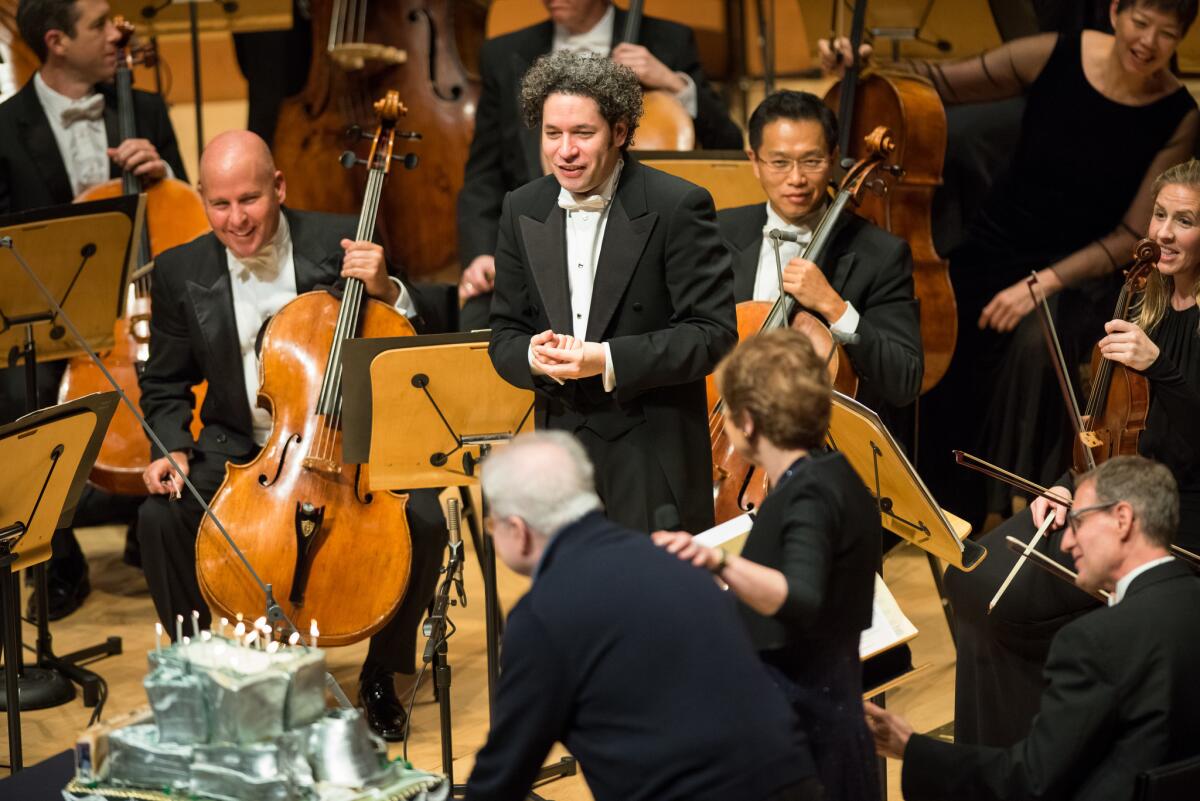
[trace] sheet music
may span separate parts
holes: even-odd
[[[752,516],[748,513],[727,521],[696,535],[694,539],[697,543],[710,547],[721,547],[729,553],[739,554],[749,533],[754,521]]]
[[[880,575],[876,573],[873,606],[872,626],[862,632],[860,640],[860,658],[864,660],[897,646],[914,638],[918,632],[917,628],[905,615]]]

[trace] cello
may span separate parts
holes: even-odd
[[[404,0],[384,4],[358,0],[312,0],[313,58],[304,90],[282,103],[272,149],[278,167],[288,175],[289,202],[298,207],[354,214],[365,188],[360,177],[350,172],[335,174],[320,167],[335,165],[344,150],[347,127],[370,129],[374,126],[373,100],[393,88],[407,101],[409,126],[425,134],[420,147],[421,181],[392,180],[385,187],[381,202],[380,234],[387,250],[414,278],[435,275],[443,271],[458,277],[456,205],[472,135],[481,82],[473,63],[464,63],[464,56],[478,54],[483,38],[487,4],[473,0]]]
[[[412,324],[396,309],[366,296],[362,281],[350,277],[339,300],[325,291],[311,291],[291,300],[268,324],[263,335],[259,405],[272,411],[273,425],[269,440],[251,463],[226,466],[226,477],[209,505],[264,582],[272,585],[284,614],[302,631],[318,620],[322,642],[330,646],[354,643],[378,631],[394,614],[405,594],[411,563],[411,543],[406,516],[407,495],[368,491],[367,467],[343,462],[341,419],[342,347],[349,337],[413,336]],[[195,543],[198,585],[214,611],[233,619],[239,612],[251,617],[263,604],[262,589],[247,572],[236,568],[226,541],[209,516],[204,517]],[[397,93],[391,92],[376,104],[379,120],[367,161],[369,173],[355,238],[372,240],[385,178],[392,164],[397,120],[405,112]]]
[[[165,178],[144,189],[140,179],[128,170],[120,177],[82,191],[75,202],[86,202],[145,192],[146,196],[146,221],[137,244],[139,273],[128,286],[125,313],[114,325],[114,346],[101,356],[106,367],[134,403],[141,396],[137,378],[148,355],[150,305],[151,260],[166,249],[188,242],[210,229],[201,197],[190,185],[173,178]],[[135,416],[122,404],[115,413],[88,480],[111,494],[138,496],[146,494],[142,473],[150,461],[151,445]],[[132,85],[132,67],[135,63],[152,64],[155,55],[152,47],[132,47],[133,24],[117,16],[113,22],[121,34],[115,78],[120,139],[137,137]],[[109,383],[100,370],[86,356],[70,359],[60,384],[59,402],[109,390]],[[205,388],[197,386],[197,410],[192,424],[193,434],[199,433],[199,410]]]
[[[643,91],[643,115],[636,132],[636,140],[630,149],[660,151],[685,151],[695,149],[695,126],[693,120],[679,100],[667,91],[661,90]],[[643,14],[644,0],[630,0],[623,33],[620,42],[638,44]]]
[[[893,134],[896,145],[896,162],[905,166],[888,193],[866,199],[860,210],[862,216],[909,243],[912,252],[914,292],[920,303],[920,326],[924,359],[921,393],[927,392],[943,378],[953,356],[957,333],[956,302],[947,261],[938,254],[932,238],[932,200],[937,188],[941,186],[947,139],[946,111],[935,88],[927,79],[909,73],[876,69],[860,76],[859,52],[867,0],[856,0],[851,35],[853,59],[844,78],[825,94],[826,105],[839,111],[839,152],[845,160],[860,158],[859,151],[850,147],[876,126],[886,126]]]
[[[795,298],[782,292],[774,302],[746,301],[737,305],[739,340],[767,330],[789,326],[806,335],[813,344],[815,352],[826,360],[833,388],[851,395],[857,388],[857,378],[848,358],[827,327],[812,314],[799,309]],[[715,518],[718,524],[759,507],[768,490],[766,474],[740,455],[724,431],[725,412],[723,400],[719,399],[712,406],[709,418],[709,430],[712,447]],[[874,131],[866,144],[868,155],[847,173],[836,196],[814,231],[802,258],[819,261],[848,203],[858,205],[867,186],[878,187],[874,180],[876,173],[887,169],[884,163],[893,152],[894,144],[887,129],[879,128]],[[715,394],[713,378],[708,376],[709,390]]]

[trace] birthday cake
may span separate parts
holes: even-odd
[[[199,798],[220,801],[440,801],[450,794],[444,777],[412,769],[406,762],[388,760],[385,743],[371,733],[357,710],[325,708],[325,657],[319,649],[301,646],[249,645],[240,637],[211,636],[205,631],[197,641],[184,640],[149,653],[149,671],[144,681],[150,707],[86,731],[76,745],[77,776],[64,794],[68,798],[110,797],[156,799]]]

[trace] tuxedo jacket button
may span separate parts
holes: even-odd
[[[643,309],[643,304],[640,302],[633,302],[632,307],[633,311],[637,312],[641,312]]]

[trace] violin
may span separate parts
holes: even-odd
[[[264,582],[272,586],[284,614],[302,631],[318,620],[322,642],[332,646],[354,643],[378,631],[395,612],[405,595],[411,564],[411,541],[405,513],[408,495],[368,491],[368,468],[342,459],[342,344],[351,337],[390,337],[416,334],[410,322],[395,308],[366,296],[362,280],[349,278],[339,299],[324,291],[311,291],[290,301],[268,323],[263,337],[259,405],[271,411],[274,424],[268,442],[252,462],[227,466],[226,477],[209,505]],[[246,571],[240,570],[218,528],[207,515],[201,524],[196,545],[198,584],[214,611],[231,618],[240,612],[251,618],[263,607],[262,589]],[[375,104],[379,119],[368,158],[369,172],[356,235],[357,240],[372,240],[385,179],[394,160],[397,119],[406,111],[394,91]]]
[[[695,130],[694,121],[681,102],[671,93],[661,90],[649,90],[643,92],[643,115],[636,132],[636,141],[632,149],[662,151],[683,151],[695,149]],[[638,43],[643,15],[644,0],[630,0],[624,29],[620,42]]]
[[[1051,355],[1051,360],[1076,434],[1073,444],[1073,469],[1077,474],[1087,472],[1113,456],[1137,454],[1140,434],[1145,428],[1150,399],[1149,382],[1144,376],[1102,356],[1098,345],[1094,348],[1091,363],[1092,384],[1084,411],[1080,410],[1046,299],[1039,291],[1035,273],[1027,281]],[[1124,272],[1125,278],[1112,318],[1130,321],[1135,297],[1141,293],[1160,256],[1160,247],[1149,238],[1136,243],[1133,252],[1134,263]]]
[[[79,194],[76,203],[144,193],[146,197],[145,221],[137,247],[138,270],[128,288],[124,316],[114,324],[114,347],[101,355],[103,363],[135,404],[141,396],[137,378],[148,355],[152,259],[167,249],[190,241],[210,229],[201,197],[189,184],[169,177],[144,188],[139,177],[127,170],[121,178],[102,183]],[[108,493],[138,496],[147,494],[142,475],[150,460],[151,446],[141,426],[129,409],[122,405],[116,411],[88,479]],[[119,32],[117,69],[115,76],[120,140],[137,137],[132,85],[132,67],[138,63],[152,66],[156,56],[152,46],[132,46],[134,26],[119,15],[113,21]],[[110,389],[107,378],[89,358],[78,357],[70,359],[60,385],[59,402]],[[192,426],[194,436],[200,431],[199,411],[206,385],[196,387],[197,401]]]
[[[782,292],[774,302],[746,301],[737,305],[739,340],[760,332],[788,326],[808,336],[817,354],[825,359],[834,388],[843,394],[854,395],[858,380],[849,359],[826,325],[811,313],[798,308],[798,303],[791,295]],[[766,474],[739,454],[725,433],[724,427],[725,413],[723,401],[718,398],[711,406],[709,421],[710,441],[712,445],[715,510],[715,521],[720,523],[757,508],[768,491]],[[818,224],[802,258],[813,261],[820,260],[843,213],[849,204],[858,205],[866,188],[883,189],[874,178],[879,171],[888,169],[884,163],[894,151],[894,143],[887,129],[877,128],[867,142],[868,154],[848,172],[830,206]],[[713,377],[707,378],[710,395],[716,395]]]
[[[848,160],[862,157],[852,146],[877,125],[887,127],[894,135],[897,162],[905,166],[886,194],[867,198],[859,211],[860,215],[909,243],[912,252],[914,293],[920,302],[920,327],[924,359],[921,393],[934,387],[949,368],[957,336],[956,301],[949,274],[949,263],[939,255],[932,239],[932,200],[941,183],[947,142],[947,123],[944,105],[930,81],[912,74],[876,69],[862,75],[859,53],[866,8],[866,0],[856,0],[851,33],[853,59],[843,79],[826,92],[825,105],[839,110],[839,153]]]

